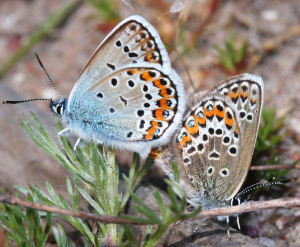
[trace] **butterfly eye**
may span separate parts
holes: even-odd
[[[63,109],[62,105],[58,104],[60,105],[57,105],[56,109],[56,113],[59,115],[63,114],[62,113],[62,107]]]

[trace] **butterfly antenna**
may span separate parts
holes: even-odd
[[[17,101],[4,101],[1,103],[6,104],[12,104],[25,103],[35,101],[52,101],[52,100],[51,98],[47,99],[43,98],[35,98],[37,99],[32,99]]]
[[[263,183],[259,182],[247,187],[236,195],[234,198],[236,199],[240,197],[240,196],[250,192],[258,188],[268,187],[269,186],[274,185],[278,185],[278,184],[282,185],[284,183],[280,182],[274,181],[276,182],[271,182]]]
[[[39,64],[45,73],[48,78],[48,79],[52,85],[53,87],[59,95],[61,98],[62,96],[57,88],[49,74],[44,66],[37,53],[35,53],[35,55],[39,63]]]

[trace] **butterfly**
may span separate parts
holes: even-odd
[[[247,175],[251,161],[258,131],[263,102],[263,81],[261,77],[245,73],[227,79],[211,90],[204,93],[198,93],[194,95],[188,105],[182,121],[181,125],[175,134],[170,145],[157,149],[152,150],[151,155],[170,179],[175,180],[171,163],[173,160],[177,164],[179,172],[179,182],[185,193],[190,204],[195,207],[201,204],[203,209],[208,209],[227,205],[234,197],[241,187]]]
[[[59,136],[64,136],[75,133],[78,137],[74,149],[85,141],[93,141],[122,149],[138,152],[144,159],[153,147],[166,144],[179,126],[181,122],[185,108],[185,97],[183,85],[181,79],[171,67],[168,54],[155,28],[141,16],[133,15],[119,23],[107,36],[97,48],[83,69],[68,98],[61,98],[57,100],[50,100],[50,108],[58,116],[62,118],[66,128],[59,132]]]

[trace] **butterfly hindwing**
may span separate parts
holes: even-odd
[[[240,152],[241,135],[237,116],[230,103],[226,102],[226,98],[221,96],[212,94],[204,97],[186,113],[179,133],[175,136],[179,151],[179,159],[191,184],[203,199],[210,198],[217,198],[221,201],[227,198],[230,193],[235,187],[231,182],[236,175],[234,170],[239,160]]]
[[[264,87],[262,77],[245,73],[240,75],[229,78],[214,89],[214,93],[219,93],[225,96],[230,99],[239,118],[240,124],[240,128],[242,135],[241,149],[240,163],[242,163],[242,169],[248,170],[250,166],[251,161],[255,145],[257,135],[259,127],[260,119],[263,103],[263,91]],[[242,184],[247,174],[248,173],[243,173],[243,176],[240,180],[236,185],[237,187],[234,194],[238,191]]]
[[[75,120],[82,121],[89,121],[89,129],[93,134],[93,138],[112,145],[118,146],[118,142],[126,142],[126,149],[130,148],[131,143],[135,148],[138,144],[145,151],[149,150],[151,146],[166,142],[171,136],[180,124],[184,109],[183,89],[177,86],[174,82],[175,79],[177,82],[181,79],[174,73],[168,75],[161,71],[159,66],[154,66],[150,68],[138,67],[128,67],[121,69],[105,78],[99,83],[95,83],[85,92],[79,90],[75,90],[69,106],[69,111],[79,113]]]

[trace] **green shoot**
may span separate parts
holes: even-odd
[[[230,74],[234,74],[239,73],[239,69],[240,70],[247,51],[248,43],[245,39],[240,48],[236,48],[235,41],[235,36],[233,31],[229,33],[229,37],[225,40],[225,46],[226,47],[222,48],[218,45],[214,46],[217,51],[219,55],[219,59],[222,69],[226,71],[226,73]]]

